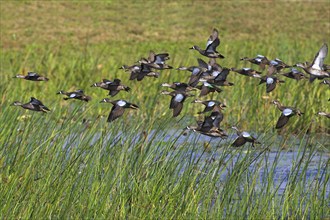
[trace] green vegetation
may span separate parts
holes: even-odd
[[[129,74],[118,68],[124,64],[132,64],[151,50],[170,53],[171,58],[168,63],[174,67],[197,65],[196,58],[201,57],[197,52],[188,50],[192,45],[203,45],[213,27],[219,28],[221,43],[218,49],[226,58],[217,62],[226,67],[257,67],[239,60],[243,56],[251,57],[262,54],[272,59],[278,57],[289,64],[313,59],[317,51],[324,42],[330,45],[329,2],[226,2],[222,3],[192,2],[181,3],[148,1],[144,3],[120,2],[44,2],[21,1],[0,3],[1,48],[0,87],[0,218],[75,218],[200,219],[252,219],[305,218],[316,219],[329,217],[329,123],[327,118],[315,115],[319,111],[329,111],[330,92],[328,87],[317,82],[287,80],[270,94],[266,94],[264,85],[258,85],[259,81],[230,73],[228,80],[235,83],[233,87],[223,88],[224,92],[206,97],[224,101],[228,107],[224,112],[225,118],[221,125],[230,135],[229,140],[213,139],[183,130],[188,125],[194,124],[196,114],[203,107],[188,103],[194,99],[189,97],[179,118],[171,118],[172,112],[168,109],[169,97],[160,94],[162,82],[188,81],[189,73],[172,70],[163,70],[159,79],[147,78],[140,82],[128,80]],[[114,99],[122,98],[141,106],[139,111],[126,111],[123,117],[110,124],[105,121],[112,105],[98,102],[107,96],[107,91],[89,86],[104,78],[113,79],[117,77],[132,89],[129,93],[121,92]],[[284,105],[295,106],[305,112],[304,116],[291,118],[289,124],[278,133],[273,129],[280,113],[270,102],[278,98]],[[255,148],[248,146],[236,149],[229,146],[236,134],[229,127],[235,125],[254,134],[262,144]],[[52,110],[47,114],[27,111],[10,105],[15,99],[27,103],[32,95],[37,98]],[[64,101],[62,96],[55,94],[60,90],[69,91],[81,88],[93,99],[87,104],[76,100]],[[33,82],[12,78],[15,74],[35,71],[50,78],[49,82]],[[329,55],[325,62],[329,63]]]

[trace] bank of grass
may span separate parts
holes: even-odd
[[[18,121],[19,113],[15,113],[0,120],[4,126],[1,132],[1,141],[3,145],[0,156],[1,160],[1,218],[38,218],[47,216],[51,218],[206,218],[265,218],[269,219],[282,218],[319,218],[328,216],[330,212],[327,208],[329,175],[329,164],[323,154],[324,144],[315,144],[315,140],[309,140],[310,136],[289,139],[279,144],[278,148],[285,144],[289,145],[288,153],[292,150],[299,149],[292,159],[292,165],[281,172],[281,159],[286,156],[275,147],[278,143],[272,142],[266,134],[259,135],[258,140],[263,143],[256,148],[245,147],[241,148],[233,148],[229,146],[233,139],[222,141],[213,140],[203,148],[203,136],[192,133],[183,136],[184,131],[180,129],[173,129],[171,120],[154,121],[147,124],[135,118],[130,118],[130,123],[119,121],[109,124],[100,119],[89,124],[80,124],[85,114],[76,109],[76,113],[63,120],[44,122],[46,115],[32,114],[30,118]],[[316,167],[315,179],[310,177],[310,167]],[[279,152],[271,157],[273,149]],[[321,154],[323,159],[315,160]],[[5,113],[10,108],[6,106]]]
[[[233,87],[223,88],[224,92],[204,97],[222,100],[229,106],[224,111],[225,118],[221,125],[231,137],[227,140],[211,140],[199,135],[183,132],[186,126],[195,123],[196,113],[204,107],[189,103],[195,98],[188,99],[179,118],[171,118],[172,112],[168,109],[170,97],[160,95],[162,82],[188,81],[189,73],[172,70],[164,70],[158,79],[147,78],[140,82],[128,80],[129,74],[118,68],[124,64],[132,64],[151,50],[170,53],[171,59],[167,62],[174,67],[197,65],[196,58],[201,57],[197,52],[188,50],[193,44],[204,45],[209,32],[214,27],[219,29],[222,42],[218,49],[227,57],[217,62],[226,67],[256,67],[238,60],[244,56],[265,55],[271,59],[277,57],[290,64],[300,61],[311,60],[324,41],[329,44],[329,20],[326,13],[317,13],[330,7],[328,3],[273,3],[273,7],[267,7],[268,19],[263,20],[264,8],[270,3],[229,3],[209,5],[204,2],[162,4],[161,9],[140,13],[151,4],[81,3],[54,3],[22,1],[1,3],[1,33],[0,132],[1,218],[122,218],[162,218],[166,219],[181,218],[235,219],[324,218],[330,215],[327,208],[329,195],[329,161],[315,159],[319,154],[326,158],[329,150],[329,124],[327,118],[316,116],[317,111],[328,110],[329,88],[316,82],[296,81],[288,79],[271,93],[266,94],[264,85],[258,86],[259,81],[230,73],[228,80],[234,83]],[[119,78],[132,89],[129,93],[121,92],[114,98],[124,98],[140,106],[139,110],[127,110],[123,117],[110,124],[105,122],[112,105],[98,102],[107,96],[107,91],[89,86],[104,78]],[[280,99],[283,104],[300,108],[305,113],[303,117],[293,116],[286,127],[279,132],[273,129],[280,113],[270,102],[274,99]],[[255,134],[263,144],[254,149],[247,146],[236,150],[230,146],[235,134],[229,127],[236,124],[241,128]],[[38,98],[52,110],[47,114],[31,112],[9,105],[16,100],[27,102],[31,96]],[[87,104],[75,100],[64,101],[56,92],[60,90],[70,91],[81,87],[93,100]],[[297,151],[298,156],[292,158],[292,165],[285,171],[279,183],[275,181],[284,151],[290,155],[290,151]],[[32,82],[12,78],[15,74],[35,71],[51,79],[47,82]],[[315,178],[309,179],[309,168],[314,166],[318,160]],[[274,161],[268,148],[278,151]],[[313,34],[309,32],[309,25],[313,25]],[[179,10],[179,6],[185,6],[185,10]],[[281,13],[287,16],[276,16]]]

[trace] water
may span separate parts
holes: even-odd
[[[170,143],[174,146],[173,151],[177,150],[182,160],[183,165],[179,167],[179,175],[185,172],[186,168],[192,164],[196,165],[206,174],[210,168],[210,163],[216,163],[220,161],[226,165],[213,175],[219,175],[219,183],[226,182],[239,163],[247,156],[250,162],[246,175],[253,176],[257,171],[259,180],[257,186],[257,190],[268,184],[268,177],[272,175],[272,186],[278,195],[283,195],[289,184],[292,183],[293,175],[298,174],[295,178],[301,182],[302,177],[307,189],[317,183],[324,183],[325,179],[325,174],[329,172],[326,166],[329,162],[329,154],[315,151],[309,148],[308,140],[301,140],[296,137],[292,137],[283,142],[283,137],[277,136],[274,138],[265,137],[265,135],[259,135],[258,139],[262,144],[255,148],[251,147],[251,143],[246,143],[243,147],[235,148],[230,146],[237,136],[234,132],[230,134],[227,139],[213,138],[183,129],[165,129],[161,130],[153,130],[147,134],[143,134],[139,131],[133,136],[128,138],[132,147],[144,138],[146,142],[153,142],[156,147],[158,142]],[[123,132],[119,131],[114,133],[96,133],[90,142],[91,147],[103,137],[103,148],[118,147],[126,142]],[[327,146],[327,137],[322,136],[316,140],[322,144],[319,146]],[[154,155],[155,162],[159,159],[164,152],[161,150],[153,152],[160,155]],[[79,138],[72,141],[69,137],[66,143],[72,145],[80,141]],[[173,160],[173,152],[166,152],[168,161]],[[326,192],[326,196],[330,196],[330,184],[327,185]],[[280,150],[280,146],[287,146],[291,146],[289,150]],[[267,140],[272,143],[266,144]],[[67,149],[68,145],[63,147]],[[76,137],[73,134],[72,138]],[[302,165],[299,168],[298,164]]]

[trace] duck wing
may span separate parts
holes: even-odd
[[[208,64],[203,60],[199,58],[197,59],[199,67],[208,69]]]
[[[315,56],[315,57],[312,64],[312,68],[314,69],[323,70],[323,66],[324,60],[326,57],[328,52],[328,48],[327,44],[324,43],[318,52]]]
[[[156,56],[155,52],[151,50],[149,53],[148,59],[147,60],[151,63],[155,62],[155,56]]]
[[[161,54],[157,54],[155,57],[154,63],[159,64],[165,64],[165,61],[169,59],[169,54],[167,53],[163,53]]]
[[[119,93],[119,90],[110,90],[109,93],[110,96],[112,97]]]
[[[225,81],[230,71],[228,68],[224,68],[214,79],[216,81]]]
[[[216,50],[216,49],[219,44],[220,44],[220,40],[218,38],[216,39],[212,42],[212,43],[208,45],[205,51],[208,52],[212,53],[217,51]]]
[[[246,143],[246,139],[242,136],[241,136],[237,137],[237,138],[232,145],[232,146],[237,147],[239,147],[245,144]]]
[[[120,106],[116,105],[115,104],[112,108],[107,120],[107,122],[110,122],[118,118],[123,115],[124,111],[124,108]]]
[[[183,103],[181,102],[176,102],[175,107],[173,109],[173,117],[177,117],[180,113],[181,112],[183,107]]]
[[[30,104],[31,104],[36,107],[41,107],[39,108],[44,109],[50,111],[50,109],[49,109],[39,100],[33,97],[32,96],[30,100]]]
[[[277,129],[281,128],[288,122],[289,118],[290,117],[288,117],[283,114],[279,117],[279,118],[278,120],[275,128]]]
[[[174,92],[173,91],[170,105],[170,109],[174,109],[180,104],[178,103],[182,103],[184,101],[185,97],[185,95],[181,93],[178,93]]]
[[[208,40],[206,46],[206,51],[216,51],[216,47],[220,45],[220,41],[218,37],[218,31],[217,29],[213,29],[213,31]]]

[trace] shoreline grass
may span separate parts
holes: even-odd
[[[303,217],[316,218],[328,216],[327,206],[329,174],[329,157],[319,149],[323,145],[316,145],[312,137],[289,140],[289,146],[296,146],[295,142],[299,140],[298,146],[282,150],[269,151],[267,146],[235,148],[231,148],[228,143],[211,140],[211,150],[203,149],[199,140],[202,136],[191,133],[186,136],[176,135],[165,141],[170,126],[165,123],[145,139],[140,130],[143,125],[137,124],[128,130],[121,121],[117,122],[125,136],[116,134],[117,128],[109,127],[98,135],[96,128],[104,128],[105,122],[100,121],[85,129],[76,123],[66,123],[64,127],[55,123],[42,124],[39,128],[25,121],[25,126],[15,125],[13,137],[5,143],[5,147],[1,152],[2,167],[1,178],[2,187],[1,217],[38,217],[46,216],[58,218],[93,218],[97,217],[140,218],[255,218],[262,216],[268,218]],[[42,120],[42,116],[37,115],[29,120],[36,122]],[[292,164],[288,167],[286,157],[292,154]],[[311,169],[316,169],[316,173],[310,173]],[[17,126],[24,130],[18,132]],[[33,130],[34,136],[29,135]],[[269,214],[264,215],[267,209]]]

